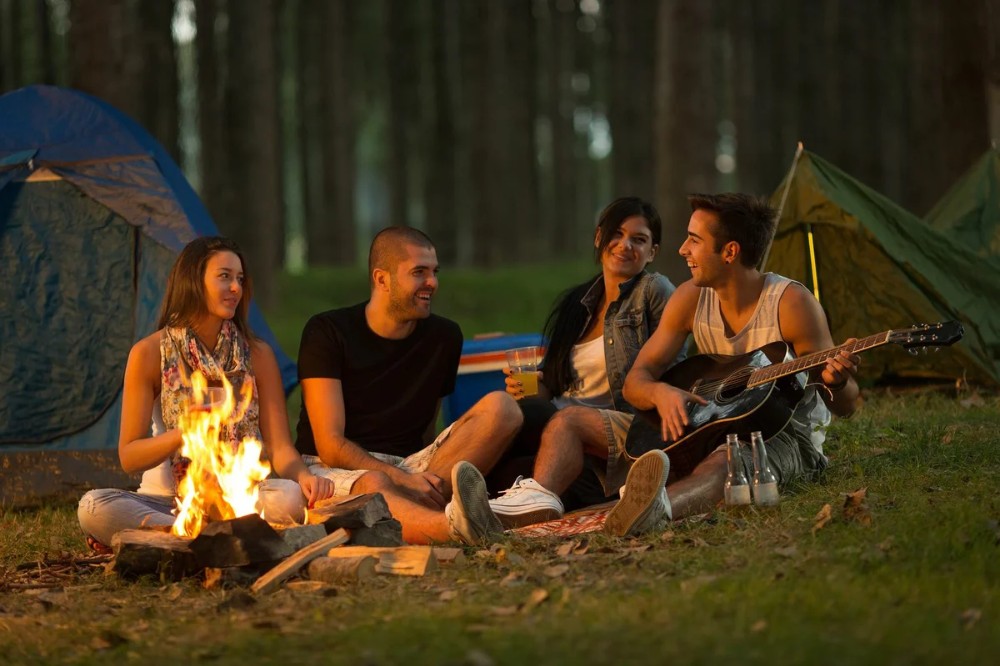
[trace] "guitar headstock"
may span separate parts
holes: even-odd
[[[954,321],[931,324],[919,324],[907,329],[898,329],[890,331],[888,341],[902,346],[907,349],[914,350],[919,348],[948,346],[960,340],[964,334],[964,328],[961,322]]]

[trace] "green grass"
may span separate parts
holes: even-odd
[[[787,489],[777,510],[736,513],[718,510],[701,519],[674,523],[669,532],[626,541],[590,534],[585,555],[559,556],[560,540],[505,540],[491,551],[469,548],[467,564],[416,579],[382,577],[319,594],[282,590],[242,609],[239,591],[205,591],[195,579],[168,585],[152,579],[130,582],[100,575],[68,577],[64,588],[38,593],[0,588],[0,651],[4,664],[210,663],[451,664],[681,663],[690,664],[838,664],[991,663],[1000,652],[1000,456],[995,424],[1000,423],[1000,399],[993,395],[971,396],[932,391],[905,394],[866,390],[866,403],[853,418],[835,422],[826,446],[832,464],[820,482]],[[503,311],[539,274],[511,271],[467,289],[460,276],[444,276],[437,311],[454,307],[443,298],[449,289],[469,314],[452,313],[469,333],[497,328],[519,332],[540,321],[559,288],[534,290],[532,311],[522,302]],[[0,580],[9,580],[17,564],[84,551],[72,506],[53,506],[31,511],[0,510]],[[353,302],[364,296],[329,286],[329,276],[288,279],[282,307],[271,315],[272,324],[294,332],[311,312]],[[844,497],[866,487],[870,525],[844,517]],[[833,520],[814,532],[815,515],[826,504],[831,504]],[[526,602],[541,588],[548,597],[534,608]],[[344,296],[326,304],[315,303],[331,292]],[[549,576],[556,564],[569,564],[565,574]]]

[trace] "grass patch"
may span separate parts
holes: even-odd
[[[835,422],[827,444],[832,463],[821,482],[785,491],[778,509],[734,514],[723,510],[672,526],[669,532],[627,541],[591,534],[584,554],[565,557],[556,552],[562,541],[509,539],[490,550],[467,549],[468,563],[418,579],[383,577],[323,594],[282,591],[243,608],[239,591],[203,591],[195,580],[169,585],[152,579],[132,583],[98,575],[67,580],[65,589],[39,593],[0,591],[0,652],[8,663],[234,663],[429,664],[540,663],[741,663],[989,663],[1000,650],[1000,505],[995,488],[1000,466],[995,427],[1000,417],[1000,400],[991,396],[968,408],[952,395],[927,393],[904,396],[868,391],[866,404],[854,418]],[[28,512],[0,512],[0,567],[7,569],[50,553],[83,552],[73,507],[54,506]],[[844,516],[844,495],[866,486],[870,525]],[[815,514],[829,502],[833,520],[814,532]],[[548,596],[536,606],[526,603],[539,588]]]

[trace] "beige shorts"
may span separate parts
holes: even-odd
[[[393,455],[371,452],[371,456],[381,461],[395,466],[409,473],[418,473],[426,471],[429,467],[431,460],[437,451],[446,440],[455,424],[451,424],[443,430],[431,444],[405,458]],[[302,459],[312,474],[329,479],[334,485],[334,496],[350,496],[353,485],[363,476],[372,470],[363,469],[351,470],[336,468],[332,468],[324,464],[318,456],[308,455],[303,455]]]
[[[595,465],[591,467],[602,483],[606,496],[611,496],[616,494],[625,481],[631,464],[624,452],[627,434],[633,419],[633,414],[612,410],[598,409],[604,425],[605,436],[608,446],[608,456],[606,466]],[[595,459],[588,457],[588,462]]]

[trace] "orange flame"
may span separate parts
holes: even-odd
[[[262,444],[255,439],[245,438],[237,447],[220,438],[223,425],[235,423],[242,419],[253,397],[253,383],[249,381],[243,383],[239,405],[235,403],[232,386],[223,377],[223,386],[209,388],[203,373],[196,371],[191,375],[192,399],[178,419],[183,441],[180,455],[190,460],[186,473],[178,486],[177,506],[178,514],[171,531],[175,535],[193,537],[199,534],[207,522],[235,518],[255,513],[258,494],[257,485],[271,472],[270,463],[261,460]]]

